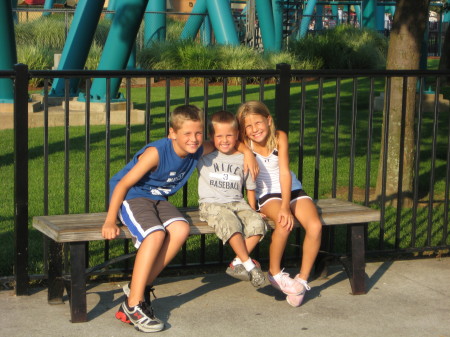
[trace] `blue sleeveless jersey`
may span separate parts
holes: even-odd
[[[127,193],[125,200],[143,197],[155,200],[166,200],[168,196],[172,195],[180,189],[188,180],[196,166],[199,159],[204,151],[202,145],[196,153],[190,154],[184,158],[179,157],[175,152],[173,148],[172,140],[168,138],[164,138],[148,144],[136,153],[131,161],[120,171],[111,178],[110,183],[110,198],[116,185],[135,165],[138,161],[139,156],[149,147],[155,147],[159,155],[159,161],[158,166],[155,170],[144,175]]]

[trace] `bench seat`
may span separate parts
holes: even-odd
[[[68,289],[72,322],[83,322],[87,321],[86,304],[86,242],[104,240],[101,234],[101,228],[106,217],[106,212],[100,213],[40,216],[33,217],[32,226],[47,236],[53,245],[48,257],[49,277],[49,293],[48,297],[49,303],[61,302],[64,290],[62,274],[62,254],[61,249],[54,249],[57,244],[68,243],[70,248],[70,285]],[[365,294],[365,247],[364,226],[369,222],[380,221],[380,211],[347,201],[331,198],[317,200],[316,204],[324,229],[328,226],[342,225],[351,226],[351,262],[343,264],[348,274],[353,294]],[[192,208],[180,208],[182,213],[190,223],[190,235],[213,234],[214,230],[205,223],[199,219],[198,209]],[[132,238],[126,226],[121,226],[119,238]],[[269,220],[268,224],[273,228],[275,223]],[[295,227],[300,226],[297,221]]]

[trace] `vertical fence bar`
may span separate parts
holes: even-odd
[[[106,112],[105,125],[106,132],[105,139],[105,144],[106,148],[105,153],[105,209],[107,210],[109,206],[109,196],[110,192],[109,188],[110,172],[110,163],[111,141],[111,114],[110,95],[111,79],[106,77],[106,98],[105,96],[106,104],[106,109],[105,107]],[[109,241],[105,239],[104,252],[104,259],[105,261],[109,260]]]
[[[265,77],[261,77],[260,79],[259,88],[259,99],[260,101],[264,101],[264,96],[265,90],[264,92],[265,82]]]
[[[126,78],[126,107],[125,140],[126,141],[125,148],[125,164],[129,163],[130,158],[131,136],[131,78]]]
[[[447,145],[447,157],[446,174],[445,185],[444,208],[444,213],[443,234],[441,244],[443,245],[447,245],[448,228],[449,216],[449,205],[450,183],[450,132],[449,132],[448,136]],[[450,131],[450,115],[448,118],[448,130]]]
[[[241,77],[241,102],[245,102],[246,100],[246,79],[245,77]]]
[[[429,195],[427,225],[427,232],[426,245],[431,247],[431,242],[433,219],[434,191],[435,177],[436,158],[437,146],[438,122],[439,116],[439,100],[440,82],[440,78],[437,76],[436,83],[434,106],[433,122],[432,141],[431,167],[430,172],[430,183],[429,181],[430,190]]]
[[[372,156],[371,156],[373,140],[373,125],[374,103],[374,78],[371,76],[370,80],[369,105],[368,128],[366,151],[367,151],[366,156],[366,167],[365,192],[364,205],[367,206],[369,205],[370,197],[371,165]],[[365,237],[367,238],[367,234]]]
[[[298,177],[300,181],[303,181],[303,164],[304,156],[303,158],[304,152],[304,141],[305,119],[306,97],[306,87],[305,78],[301,78],[301,93],[300,112],[300,116],[299,133],[300,135],[298,151],[299,160],[298,163]]]
[[[15,293],[17,296],[28,295],[28,78],[29,74],[27,65],[18,64],[14,66],[15,73],[14,90],[14,196],[14,267]]]
[[[279,72],[279,79],[277,82],[275,92],[275,112],[276,122],[277,128],[289,134],[290,104],[290,81],[291,65],[283,63],[278,65],[277,63],[276,68]]]
[[[316,137],[315,161],[314,174],[314,199],[318,199],[319,189],[320,164],[321,141],[322,127],[323,103],[323,85],[324,77],[319,77],[318,100],[317,117],[316,128],[317,126]]]
[[[91,85],[90,79],[86,79],[86,93],[85,116],[85,203],[84,212],[89,214],[90,210],[90,157],[90,144],[91,140],[90,129],[90,83]],[[89,249],[90,243],[86,241],[85,250],[85,267],[89,267]]]
[[[396,250],[398,250],[400,246],[400,237],[401,217],[403,198],[403,179],[404,157],[405,134],[406,130],[406,113],[407,95],[407,91],[408,79],[405,75],[403,78],[402,101],[402,109],[400,131],[400,136],[399,163],[398,182],[397,199],[396,222],[395,241],[394,245]]]
[[[145,140],[146,144],[150,142],[150,128],[151,118],[150,114],[151,108],[151,78],[147,77],[146,78],[146,88],[145,92],[146,92],[145,98],[146,96],[145,109]]]
[[[46,77],[44,80],[44,91],[43,106],[44,110],[43,141],[43,211],[44,215],[48,215],[49,209],[48,201],[49,189],[48,190],[49,182],[49,178],[48,174],[49,166],[49,140],[48,117],[48,92],[49,82]],[[45,235],[43,236],[44,258],[44,274],[48,276],[49,268],[48,260],[49,256],[49,250],[52,244],[49,238]]]
[[[91,138],[90,131],[91,133],[90,126],[90,83],[91,85],[90,79],[86,79],[85,86],[86,84],[86,93],[85,116],[85,203],[84,212],[89,214],[90,208],[90,178],[89,180],[90,174],[90,146]]]
[[[341,82],[341,78],[338,77],[336,80],[336,88],[335,111],[334,135],[333,161],[332,178],[332,197],[336,199],[337,181],[338,160],[339,137],[340,113],[340,98]]]
[[[66,78],[64,81],[65,86],[64,109],[64,213],[67,214],[69,213],[69,197],[70,169],[69,171],[70,165],[70,112],[69,102],[70,96],[70,81]]]
[[[222,91],[222,110],[227,110],[228,100],[228,78],[226,77],[223,78]]]
[[[357,78],[353,78],[352,106],[351,136],[350,157],[349,180],[348,201],[353,201],[354,176],[355,159],[356,153],[356,133],[357,111],[357,99],[358,85]]]
[[[170,123],[169,125],[170,119],[170,110],[171,112],[170,105],[171,105],[170,94],[171,89],[170,84],[170,78],[166,78],[165,103],[165,114],[166,118],[165,129],[165,136],[167,136],[169,132],[169,131]]]
[[[385,224],[386,202],[386,190],[387,168],[388,141],[389,129],[389,125],[391,85],[392,78],[387,76],[386,83],[385,96],[384,119],[384,128],[382,138],[384,142],[383,145],[382,169],[381,197],[380,214],[380,222],[379,245],[379,249],[383,249],[384,247]]]
[[[49,207],[48,203],[48,199],[49,189],[48,190],[49,182],[49,127],[48,123],[49,119],[48,112],[48,90],[49,82],[46,77],[44,80],[44,101],[43,99],[44,107],[44,120],[43,149],[44,162],[43,173],[43,189],[44,211],[44,215],[48,215]]]
[[[421,77],[419,83],[419,97],[418,106],[417,127],[416,132],[415,155],[414,172],[413,177],[414,181],[413,186],[413,203],[411,225],[411,236],[410,247],[415,247],[416,243],[417,219],[417,211],[419,195],[419,187],[420,157],[420,153],[422,134],[423,106],[423,99],[424,79],[425,78]]]

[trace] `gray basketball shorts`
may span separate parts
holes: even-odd
[[[199,206],[199,213],[201,221],[207,221],[208,225],[214,229],[218,238],[222,240],[225,245],[234,233],[241,233],[245,239],[246,238],[256,235],[261,235],[261,240],[267,231],[267,227],[266,223],[259,214],[255,211],[244,201],[240,202],[218,203],[201,203]]]
[[[145,198],[136,198],[134,199],[124,200],[119,211],[119,217],[122,223],[127,226],[132,236],[132,240],[136,248],[139,248],[144,239],[154,231],[161,230],[165,231],[165,228],[175,221],[183,221],[188,222],[182,215],[176,207],[169,202],[164,200],[162,201]]]

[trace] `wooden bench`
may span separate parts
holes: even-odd
[[[86,293],[86,242],[91,241],[104,240],[101,234],[101,228],[107,213],[93,213],[89,214],[77,214],[42,216],[33,217],[33,227],[40,231],[48,237],[51,246],[48,256],[48,303],[61,303],[64,291],[64,280],[62,270],[62,254],[61,243],[68,243],[70,251],[70,275],[65,276],[69,283],[67,290],[69,298],[72,322],[87,322]],[[365,294],[365,247],[364,226],[369,222],[380,221],[380,211],[346,201],[335,199],[321,199],[316,202],[317,208],[324,226],[341,225],[351,226],[351,262],[344,265],[349,278],[353,294]],[[215,232],[206,223],[199,220],[198,209],[182,209],[182,213],[190,223],[190,235],[210,234]],[[122,225],[119,238],[131,238],[129,231],[126,227]],[[268,224],[273,227],[273,221]]]

